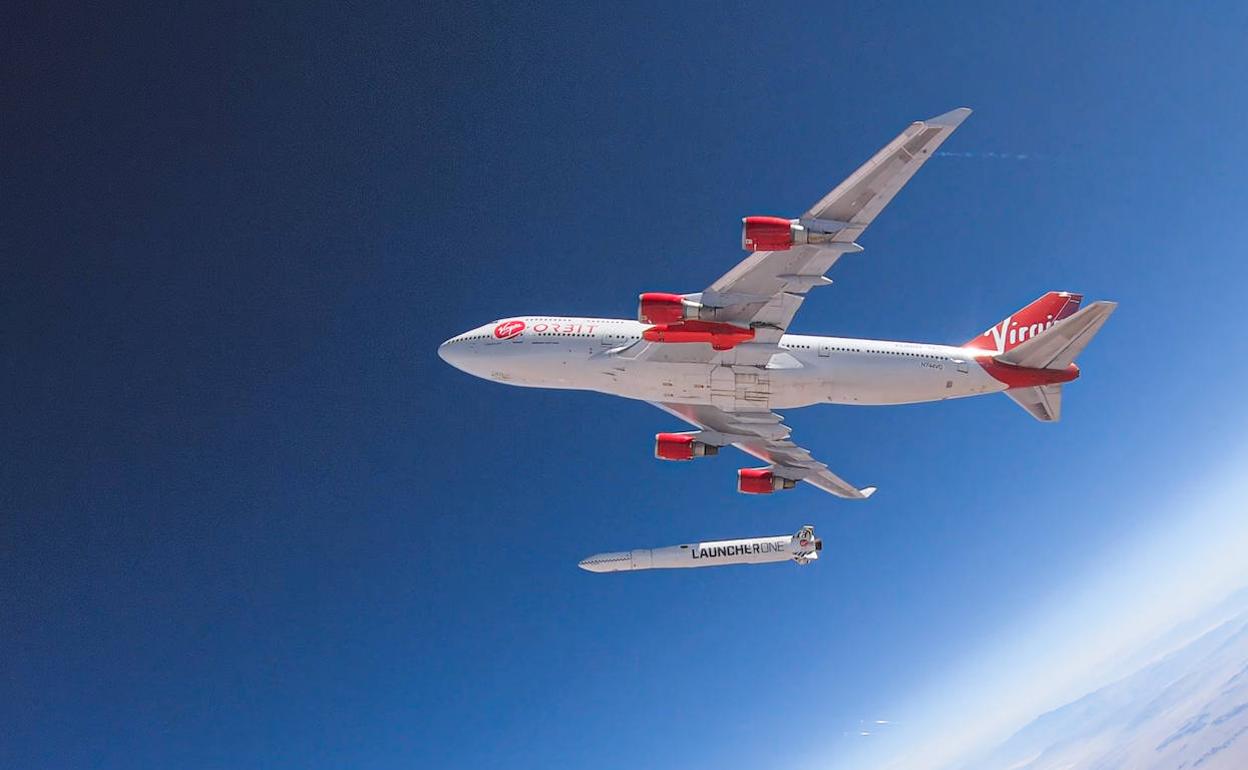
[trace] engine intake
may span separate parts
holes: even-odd
[[[776,476],[769,468],[743,468],[738,471],[738,492],[746,494],[770,494],[779,490],[792,489],[796,484],[795,480]]]
[[[660,433],[655,436],[655,457],[663,460],[680,461],[691,460],[696,457],[717,455],[720,447],[695,440],[692,434],[676,433]]]

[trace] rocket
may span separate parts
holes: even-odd
[[[605,572],[706,567],[739,564],[754,564],[792,560],[801,566],[817,558],[823,542],[814,536],[813,526],[805,525],[794,534],[729,540],[707,541],[657,548],[595,554],[579,562],[580,568],[593,572]]]

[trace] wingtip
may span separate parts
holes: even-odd
[[[927,119],[924,123],[928,125],[943,126],[955,128],[961,124],[973,111],[967,107],[959,107],[938,116]]]
[[[862,499],[866,499],[871,497],[877,490],[877,488],[873,486],[868,486],[870,487],[865,487],[859,490],[860,494],[862,495]]]

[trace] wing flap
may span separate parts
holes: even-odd
[[[862,247],[852,243],[833,243],[820,246],[802,245],[783,251],[755,252],[718,279],[702,294],[704,304],[732,307],[744,301],[743,311],[748,312],[750,302],[764,303],[778,292],[788,292],[803,296],[813,285],[824,285],[820,279],[843,254],[861,251]]]

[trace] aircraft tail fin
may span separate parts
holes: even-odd
[[[1025,339],[1015,342],[1004,351],[993,357],[994,361],[1021,369],[1057,371],[1073,369],[1072,377],[1078,376],[1078,369],[1071,366],[1115,310],[1118,303],[1099,300],[1076,312],[1064,314],[1069,302],[1056,314],[1053,322],[1034,333],[1028,332]],[[1011,388],[1004,393],[1039,421],[1050,422],[1060,420],[1062,388],[1060,383]]]
[[[1117,307],[1117,303],[1099,300],[1021,342],[996,357],[997,361],[1015,366],[1037,369],[1064,369],[1069,366],[1093,338]]]
[[[1025,341],[1037,335],[1078,311],[1083,298],[1080,293],[1049,292],[966,343],[965,347],[981,349],[1001,354],[1006,353]]]

